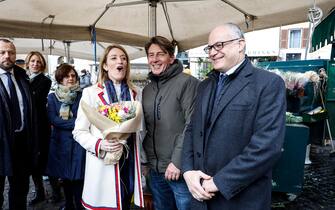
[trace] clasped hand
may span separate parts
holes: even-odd
[[[218,189],[214,183],[212,177],[200,171],[186,171],[183,176],[187,184],[189,190],[192,195],[196,200],[201,201],[208,200],[212,198],[218,190]]]
[[[121,143],[117,140],[113,139],[114,140],[104,140],[101,142],[100,149],[107,152],[115,152],[119,151],[123,149],[123,144]]]

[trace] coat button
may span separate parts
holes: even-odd
[[[199,152],[196,153],[196,154],[199,159],[201,157],[201,153]]]
[[[203,136],[203,132],[201,130],[200,135],[201,138]]]

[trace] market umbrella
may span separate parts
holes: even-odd
[[[297,1],[287,0],[270,0],[266,1],[262,0],[247,1],[243,0],[183,0],[117,0],[113,1],[99,0],[94,1],[88,0],[60,0],[56,1],[50,0],[5,0],[0,3],[0,35],[8,37],[33,38],[38,38],[62,40],[92,40],[92,26],[94,26],[96,34],[96,40],[100,42],[113,42],[126,45],[143,47],[144,44],[153,33],[150,24],[155,23],[155,33],[166,37],[177,42],[181,51],[205,44],[210,30],[220,24],[227,22],[237,23],[246,31],[261,29],[306,21],[308,10],[315,4],[310,0],[301,0]],[[327,14],[334,5],[334,0],[319,0],[314,3]]]

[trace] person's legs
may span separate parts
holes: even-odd
[[[74,195],[72,187],[72,184],[70,180],[63,180],[63,185],[65,200],[65,209],[74,209],[73,198],[74,200]]]
[[[133,150],[134,152],[133,145],[134,140],[131,136],[127,141],[127,145],[129,146],[129,154],[127,158],[126,156],[126,152],[124,151],[121,158],[119,162],[121,166],[120,165],[121,189],[122,205],[122,209],[127,210],[131,209],[131,202],[134,190],[134,163]]]
[[[73,191],[74,199],[75,209],[77,210],[81,210],[85,208],[82,205],[81,200],[82,198],[83,184],[84,183],[83,180],[74,180],[76,181],[72,181]]]
[[[158,173],[152,170],[150,170],[150,185],[152,193],[154,204],[154,206],[155,210],[172,210],[176,209],[176,207],[174,195],[167,181],[166,181],[163,173]]]
[[[49,177],[49,181],[52,191],[52,199],[51,197],[52,202],[56,203],[60,201],[61,199],[61,191],[60,187],[61,188],[59,184],[58,178],[50,176]]]
[[[32,175],[32,177],[35,187],[35,197],[28,203],[31,205],[33,205],[45,200],[45,192],[44,188],[42,175],[36,173]]]
[[[125,210],[129,210],[131,205],[131,203],[132,195],[128,194],[125,194],[122,200],[122,209]]]
[[[0,194],[1,192],[0,197],[0,209],[2,209],[4,199],[3,194],[4,190],[5,182],[6,177],[4,176],[0,176]]]
[[[8,198],[9,202],[9,210],[23,210],[27,209],[27,197],[29,190],[29,181],[30,173],[32,166],[32,160],[27,157],[31,157],[27,150],[28,146],[27,137],[27,133],[24,131],[15,133],[14,137],[13,146],[12,164],[13,174],[12,176],[8,176],[9,186]]]
[[[27,209],[27,196],[29,189],[29,175],[21,174],[16,174],[13,176],[8,177],[9,185],[8,200],[9,198],[9,209],[12,210],[23,210]]]
[[[181,179],[177,181],[170,181],[168,182],[174,194],[175,199],[178,210],[189,210],[190,208],[190,204],[192,197],[184,180],[185,179]]]

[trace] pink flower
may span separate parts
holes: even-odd
[[[130,112],[129,111],[128,107],[124,107],[124,112],[126,113]]]

